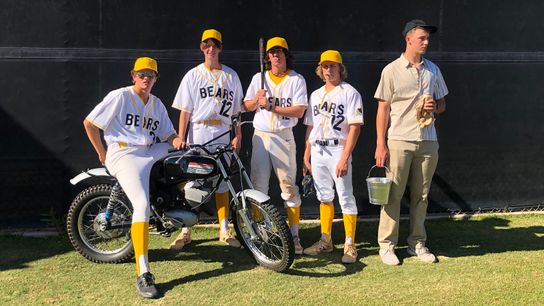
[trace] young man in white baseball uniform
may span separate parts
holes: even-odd
[[[146,298],[155,298],[159,295],[154,284],[154,276],[149,272],[148,257],[149,223],[150,211],[149,188],[149,180],[151,168],[154,162],[167,154],[170,145],[177,147],[181,145],[182,139],[178,137],[166,110],[160,99],[150,93],[158,77],[157,61],[148,57],[142,57],[137,59],[131,72],[133,85],[121,88],[110,92],[92,111],[84,121],[84,126],[89,139],[97,153],[100,161],[118,181],[133,206],[133,213],[131,229],[131,236],[136,258],[137,289],[140,295]],[[102,142],[99,130],[103,130],[105,141],[107,145],[107,151]],[[170,143],[158,143],[166,140]]]
[[[382,206],[378,231],[379,254],[383,263],[396,266],[400,263],[394,251],[398,243],[401,200],[407,184],[410,186],[410,232],[407,240],[409,254],[417,256],[420,260],[430,263],[436,262],[436,258],[426,246],[426,233],[424,224],[428,203],[428,195],[432,179],[438,160],[438,147],[437,135],[433,120],[428,121],[429,125],[419,125],[417,105],[419,101],[423,101],[423,111],[432,115],[445,112],[446,102],[444,97],[449,93],[438,66],[423,57],[428,47],[430,34],[438,29],[420,20],[412,20],[406,24],[403,33],[406,45],[404,53],[397,59],[385,67],[382,72],[380,82],[374,96],[379,102],[376,120],[377,142],[375,157],[377,166],[383,167],[388,159],[389,171],[387,175],[392,181],[388,205]]]
[[[300,219],[300,208],[301,200],[298,188],[295,182],[296,178],[296,145],[293,134],[292,129],[303,115],[307,104],[306,80],[292,69],[292,60],[286,40],[281,37],[275,37],[268,40],[266,46],[266,60],[267,69],[265,76],[264,89],[261,89],[261,73],[255,74],[246,93],[244,104],[247,111],[256,111],[253,122],[254,132],[252,146],[251,171],[251,178],[255,189],[268,194],[270,174],[272,168],[279,180],[282,198],[286,207],[290,227],[294,241],[296,254],[302,254],[303,250],[298,233],[298,226]]]
[[[189,130],[188,143],[203,144],[232,128],[232,117],[237,116],[240,111],[243,97],[243,90],[237,73],[229,67],[220,63],[219,56],[223,48],[221,33],[213,28],[203,31],[200,48],[204,56],[204,62],[190,70],[183,78],[175,97],[172,106],[181,111],[179,119],[179,135],[185,135],[188,123],[191,123]],[[229,204],[228,185],[223,181],[216,193],[216,205],[218,221],[220,225],[219,241],[234,247],[240,247],[240,243],[231,233],[228,226],[228,214]],[[183,246],[191,241],[189,228],[184,228],[172,244],[171,249],[181,250]],[[235,136],[232,140],[232,146],[237,150],[241,144],[241,128],[237,127]],[[230,140],[230,133],[210,144],[227,144]]]
[[[355,236],[357,216],[357,208],[352,185],[352,176],[351,155],[360,134],[360,128],[363,123],[363,109],[361,96],[357,90],[344,81],[347,77],[347,72],[342,60],[341,54],[335,50],[327,50],[321,54],[320,61],[316,69],[316,73],[326,84],[313,92],[310,97],[309,108],[305,116],[304,123],[307,127],[306,138],[306,147],[304,157],[304,172],[312,172],[317,198],[321,202],[320,207],[321,237],[317,242],[304,250],[304,254],[311,255],[333,251],[333,245],[331,237],[332,223],[334,215],[334,184],[338,196],[343,215],[345,234],[344,254],[342,258],[343,263],[355,263],[358,255],[355,246]]]

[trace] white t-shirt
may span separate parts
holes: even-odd
[[[220,120],[226,125],[230,126],[232,122],[231,117],[240,112],[243,98],[243,90],[238,76],[236,72],[228,66],[222,65],[222,68],[215,74],[204,66],[204,64],[200,64],[186,73],[181,82],[173,102],[172,107],[192,114],[190,121],[194,123],[206,120]]]
[[[116,142],[123,142],[133,145],[150,145],[157,142],[167,140],[168,137],[176,133],[165,107],[159,98],[150,94],[148,103],[144,104],[140,97],[135,92],[132,86],[128,86],[110,92],[91,112],[91,113],[85,118],[104,131],[104,138],[108,146],[109,145]]]
[[[316,90],[311,94],[309,106],[304,119],[304,124],[314,126],[308,139],[311,144],[318,140],[327,140],[331,139],[346,140],[349,132],[349,124],[364,124],[362,99],[360,94],[356,89],[346,82],[342,82],[331,91],[327,92],[324,86]]]
[[[307,92],[305,79],[299,74],[292,70],[290,70],[281,83],[276,85],[271,79],[268,73],[265,73],[265,88],[267,91],[266,96],[269,101],[280,107],[299,106],[307,107]],[[253,125],[255,129],[266,132],[275,132],[287,128],[293,128],[297,123],[299,118],[285,117],[263,109],[257,108],[253,121]],[[244,100],[251,100],[255,98],[257,92],[261,86],[261,73],[256,73],[253,77],[251,82],[247,90]]]

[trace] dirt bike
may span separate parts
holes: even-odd
[[[280,272],[288,270],[294,259],[294,247],[290,231],[284,218],[270,201],[269,196],[254,189],[243,164],[231,144],[209,146],[208,144],[221,137],[231,132],[227,132],[202,145],[192,145],[182,150],[172,150],[165,156],[153,164],[150,176],[150,199],[151,207],[150,230],[166,237],[170,237],[171,233],[182,227],[190,227],[198,223],[198,217],[201,211],[206,211],[206,205],[210,200],[222,181],[227,183],[231,196],[230,209],[232,215],[232,222],[238,239],[259,265],[272,270]],[[132,206],[116,179],[109,174],[105,168],[95,168],[84,171],[69,181],[74,185],[85,184],[89,186],[82,190],[71,203],[67,218],[67,230],[69,239],[74,248],[88,260],[98,263],[117,263],[126,261],[134,256],[130,233],[132,213]],[[233,180],[239,176],[239,190],[234,189]]]

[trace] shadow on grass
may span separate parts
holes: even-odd
[[[435,220],[427,222],[428,243],[438,255],[453,257],[478,256],[493,253],[499,253],[515,251],[525,251],[544,250],[544,226],[536,226],[509,228],[511,221],[500,217],[490,217],[479,220]]]
[[[154,262],[163,261],[198,261],[204,263],[210,263],[219,262],[222,266],[221,268],[189,275],[164,283],[157,284],[158,289],[164,293],[176,287],[185,283],[213,278],[232,273],[236,273],[255,268],[256,264],[252,257],[243,249],[220,245],[211,245],[206,243],[214,241],[218,239],[193,239],[191,243],[184,247],[182,251],[175,251],[168,249],[153,249],[149,250],[149,256]]]
[[[536,225],[524,227],[511,227],[510,220],[500,217],[487,217],[479,220],[427,220],[426,225],[428,236],[427,244],[434,253],[440,256],[453,257],[480,256],[485,254],[518,251],[535,251],[544,250],[544,225]],[[340,267],[344,235],[343,222],[334,223],[332,235],[336,248],[333,252],[312,257],[296,257],[293,265],[287,273],[291,275],[317,277],[335,277],[353,274],[365,268],[365,257],[378,255],[377,234],[377,222],[362,222],[357,223],[356,246],[359,255],[357,263]],[[163,289],[168,290],[182,283],[209,278],[231,273],[253,269],[257,266],[254,260],[245,250],[207,243],[216,239],[193,240],[182,252],[174,252],[167,249],[151,249],[149,257],[153,261],[182,261],[221,262],[222,268],[186,276],[162,285]],[[36,238],[0,235],[0,271],[26,268],[34,261],[70,252],[75,252],[67,240],[60,237]],[[319,225],[302,227],[300,234],[303,246],[307,247],[319,239],[320,231]],[[399,249],[405,249],[409,222],[402,219],[400,226]],[[406,252],[401,251],[397,253],[401,260],[407,257]],[[330,264],[333,268],[327,269]]]
[[[455,220],[447,219],[426,221],[427,237],[427,246],[437,255],[450,257],[479,256],[492,253],[499,253],[515,251],[523,251],[544,250],[544,226],[515,227],[511,228],[511,221],[506,218],[498,217],[488,217],[476,220]],[[364,257],[378,254],[377,234],[378,222],[372,222],[358,221],[356,235],[356,244],[360,262]],[[397,255],[401,261],[410,256],[404,251],[407,247],[406,242],[409,230],[409,220],[400,220],[399,241],[397,248],[401,250]],[[319,238],[320,232],[319,224],[302,230],[300,234],[304,248],[309,246]],[[333,223],[332,238],[336,245],[343,245],[344,233],[343,222]],[[339,262],[342,250],[335,250],[330,258],[330,262]],[[323,260],[329,257],[325,254],[315,257]],[[315,267],[320,266],[324,263],[316,260]]]
[[[16,236],[0,235],[0,271],[3,271],[15,269],[23,269],[28,267],[28,264],[34,261],[74,251],[68,241],[60,237],[37,238]]]

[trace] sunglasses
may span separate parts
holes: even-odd
[[[136,76],[137,76],[142,79],[144,79],[146,77],[150,78],[148,79],[152,79],[156,78],[156,76],[155,72],[139,71],[140,72],[136,72]]]
[[[217,41],[211,39],[207,39],[207,40],[203,42],[203,48],[206,49],[207,49],[213,46],[214,47],[217,49],[220,49],[222,44]]]

